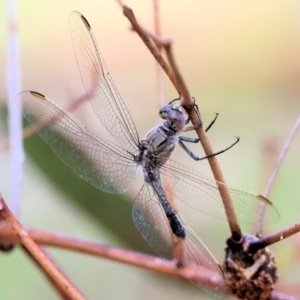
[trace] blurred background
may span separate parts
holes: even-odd
[[[300,3],[296,1],[208,1],[161,1],[162,32],[164,36],[173,40],[176,59],[192,95],[196,97],[205,125],[210,122],[217,111],[221,115],[209,133],[215,151],[225,148],[235,140],[235,136],[240,136],[241,140],[233,149],[218,157],[227,182],[234,186],[263,193],[276,158],[300,112]],[[131,32],[129,24],[117,2],[112,0],[93,1],[43,1],[32,0],[18,2],[18,20],[22,89],[38,91],[63,106],[79,98],[84,92],[72,47],[68,24],[68,14],[74,10],[81,12],[90,22],[109,71],[132,115],[141,138],[152,127],[158,124],[158,100],[156,72],[154,60],[136,34]],[[26,226],[63,233],[133,250],[153,253],[140,236],[132,221],[131,214],[132,203],[141,186],[141,179],[137,180],[132,189],[125,195],[118,196],[102,193],[81,180],[62,164],[47,145],[36,135],[25,141],[26,159],[24,167],[20,221]],[[55,249],[49,249],[55,258],[89,299],[212,299],[192,285],[154,273],[111,261]],[[0,255],[0,299],[58,299],[57,295],[40,272],[18,248],[11,253]],[[279,222],[266,227],[265,232],[270,233],[291,225],[300,220],[300,191],[297,187],[300,180],[300,137],[297,135],[280,170],[270,197],[277,207],[281,217]],[[299,234],[270,247],[277,259],[280,273],[279,290],[295,295],[299,294],[300,259],[299,255],[300,239]],[[207,245],[221,263],[224,255],[225,240],[229,233],[227,223],[180,206],[183,217]],[[0,140],[8,136],[5,109],[7,99],[6,78],[6,51],[7,31],[6,8],[3,0],[0,4],[0,107]],[[126,4],[132,7],[140,23],[149,29],[153,28],[153,1],[128,0]],[[108,136],[87,102],[72,113],[83,123],[102,136]],[[9,185],[10,163],[9,150],[0,153],[0,191],[7,202],[10,197]],[[211,172],[206,161],[195,163],[178,147],[172,158],[211,177]],[[166,102],[179,96],[166,78]],[[254,226],[243,225],[244,232],[255,233]],[[196,145],[191,149],[198,155],[204,155],[200,147]]]

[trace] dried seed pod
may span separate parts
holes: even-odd
[[[239,244],[233,243],[230,237],[227,241],[226,256],[223,266],[223,269],[226,281],[232,293],[241,299],[250,300],[258,299],[263,300],[269,299],[275,283],[278,279],[278,274],[277,267],[274,256],[267,248],[262,249],[253,254],[248,251],[250,242],[257,240],[256,237],[249,235],[243,235],[243,241]]]

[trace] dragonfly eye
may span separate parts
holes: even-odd
[[[165,104],[167,105],[163,105],[161,108],[160,107],[159,114],[162,119],[166,119],[168,118],[169,112],[172,108],[172,106],[168,104]]]

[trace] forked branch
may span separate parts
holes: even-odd
[[[192,279],[186,276],[190,272],[180,272],[173,262],[167,262],[155,256],[148,255],[137,252],[111,246],[100,243],[85,240],[75,237],[71,237],[54,233],[50,233],[45,231],[33,229],[27,229],[28,236],[36,243],[43,245],[51,246],[87,254],[119,262],[153,271],[169,276],[178,278],[189,281]],[[193,274],[193,279],[205,286],[212,287],[219,286],[222,284],[216,280],[221,277],[214,277],[212,273],[210,277],[199,274]],[[10,241],[15,244],[22,243],[20,237],[12,230],[6,226],[2,225],[0,227],[0,237]]]
[[[77,237],[72,237],[60,234],[47,232],[45,231],[34,229],[27,229],[28,236],[35,242],[38,244],[50,246],[95,256],[142,268],[163,274],[169,276],[186,280],[190,280],[190,278],[185,278],[183,273],[180,273],[175,266],[154,256],[144,254],[96,242],[84,240]],[[20,237],[11,229],[4,225],[0,225],[0,237],[10,241],[15,244],[21,243]],[[203,285],[210,286],[221,285],[213,277],[209,278],[205,278],[198,273],[198,280],[203,283]],[[273,291],[270,300],[295,300],[297,299],[278,292]]]

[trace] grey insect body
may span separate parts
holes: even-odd
[[[157,195],[161,205],[162,206],[168,220],[173,233],[180,238],[185,238],[185,230],[175,212],[168,201],[161,184],[160,168],[167,162],[175,148],[175,147],[179,140],[179,133],[183,130],[186,121],[182,111],[182,107],[168,104],[163,106],[160,110],[160,116],[166,120],[163,125],[156,126],[148,132],[143,140],[139,144],[139,150],[135,157],[135,161],[143,167],[143,177],[145,182],[151,186]]]

